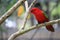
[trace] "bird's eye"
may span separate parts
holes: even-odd
[[[31,12],[37,11],[35,10],[31,10]]]
[[[31,10],[31,12],[34,12],[34,10]]]

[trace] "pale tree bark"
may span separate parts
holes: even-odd
[[[11,7],[6,13],[3,13],[5,14],[1,16],[3,17],[0,17],[0,25],[11,15],[12,15],[15,10],[23,3],[24,3],[25,0],[19,0],[16,4]]]
[[[27,9],[25,13],[25,17],[23,23],[23,24],[19,30],[20,31],[18,31],[10,36],[8,40],[13,40],[18,36],[22,29],[24,29],[27,21],[28,14],[30,9],[36,1],[37,0],[33,0],[33,1],[29,7],[28,9],[27,7],[28,11]]]
[[[8,40],[13,40],[17,37],[23,35],[23,34],[35,29],[43,27],[50,24],[52,25],[56,23],[59,23],[60,21],[60,19],[56,19],[58,20],[49,21],[51,22],[46,22],[41,24],[35,25],[29,28],[24,30],[18,31],[10,36]]]

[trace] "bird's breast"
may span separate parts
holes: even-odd
[[[45,22],[45,20],[46,20],[44,15],[42,14],[38,14],[36,15],[35,16],[37,21],[41,23]]]

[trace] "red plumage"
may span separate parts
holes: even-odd
[[[39,10],[41,9],[34,7],[36,8],[32,8],[30,11],[35,17],[39,24],[40,23],[48,22],[49,20],[45,15],[42,10]],[[48,30],[52,32],[54,32],[54,27],[53,29],[52,25],[48,25],[46,26],[47,30]]]

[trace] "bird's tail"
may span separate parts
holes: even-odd
[[[47,25],[46,28],[48,31],[54,32],[55,31],[52,25]]]

